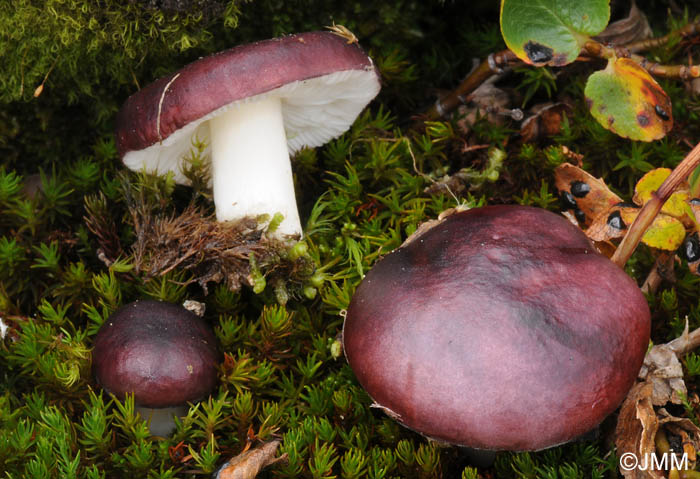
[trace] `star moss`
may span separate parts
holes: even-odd
[[[464,3],[404,1],[379,2],[172,0],[125,1],[51,0],[0,0],[0,252],[0,316],[7,327],[0,343],[0,469],[6,478],[206,477],[231,456],[276,436],[289,459],[262,474],[282,478],[576,477],[613,475],[618,465],[604,438],[593,438],[537,454],[500,454],[491,468],[469,467],[460,450],[442,447],[403,428],[374,407],[337,349],[343,314],[357,285],[378,258],[399,246],[423,222],[454,206],[514,202],[558,209],[552,170],[567,158],[563,146],[584,156],[589,171],[629,196],[634,172],[614,166],[634,153],[629,142],[611,135],[587,115],[582,92],[585,75],[567,70],[555,78],[556,88],[528,87],[529,103],[546,101],[552,90],[573,99],[573,111],[558,136],[526,145],[517,140],[518,123],[491,124],[482,116],[466,131],[456,117],[413,128],[416,115],[435,100],[435,90],[453,88],[471,68],[471,58],[504,48],[492,2],[465,7]],[[294,170],[305,236],[301,246],[246,250],[242,261],[225,264],[224,250],[215,248],[188,264],[178,259],[198,247],[175,233],[195,216],[203,228],[214,210],[197,148],[192,149],[191,187],[176,186],[170,177],[158,178],[125,170],[118,159],[112,135],[114,114],[127,96],[148,82],[201,56],[230,46],[280,34],[321,28],[334,22],[354,31],[382,73],[383,91],[347,133],[319,149],[297,153]],[[215,394],[190,408],[171,438],[154,438],[134,412],[133,398],[118,400],[102,392],[91,377],[91,346],[97,330],[120,305],[145,297],[175,302],[192,299],[205,304],[204,319],[214,327],[224,355]],[[700,325],[696,296],[698,280],[682,265],[676,283],[663,286],[674,301],[652,299],[655,342],[667,340],[683,326],[677,319],[689,315],[691,327]],[[698,100],[672,84],[663,85],[673,100],[675,121],[688,129],[643,149],[660,166],[676,166],[686,148],[680,139],[698,137]],[[628,265],[640,282],[654,261],[648,250],[641,250]],[[526,74],[516,72],[504,85],[514,93]],[[231,240],[213,230],[212,240]],[[233,270],[238,284],[223,277]]]

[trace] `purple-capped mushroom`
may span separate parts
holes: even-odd
[[[218,375],[217,368],[220,358],[215,337],[210,327],[201,319],[191,312],[178,305],[156,301],[137,301],[121,307],[102,325],[94,340],[93,357],[93,373],[98,384],[108,392],[123,400],[126,394],[133,394],[137,410],[143,418],[150,421],[149,426],[153,435],[164,436],[170,434],[175,426],[173,415],[185,415],[188,402],[195,402],[209,395],[216,385]]]
[[[343,336],[345,354],[360,383],[379,406],[407,427],[444,442],[485,450],[538,450],[567,442],[594,428],[621,403],[639,372],[650,338],[650,314],[646,300],[633,280],[607,258],[596,252],[584,234],[562,217],[542,209],[514,206],[490,206],[453,214],[377,262],[356,290],[346,314]]]
[[[289,156],[305,146],[317,147],[345,132],[380,89],[379,75],[372,61],[358,45],[330,32],[310,32],[239,46],[199,60],[168,76],[161,78],[129,97],[117,117],[116,137],[119,154],[129,168],[163,174],[172,170],[178,183],[187,183],[182,164],[195,139],[206,143],[211,157],[211,175],[217,219],[223,221],[279,212],[285,217],[277,231],[282,234],[301,235],[302,230],[297,209]]]

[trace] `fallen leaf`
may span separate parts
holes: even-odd
[[[682,222],[676,218],[665,214],[658,214],[655,218],[644,234],[641,241],[645,244],[651,247],[666,251],[677,251],[682,244],[686,236],[686,229]],[[628,224],[632,224],[636,215],[628,219]]]
[[[634,218],[638,212],[639,208],[635,206],[624,203],[618,203],[598,216],[591,225],[585,232],[590,239],[597,242],[608,241],[615,239],[621,238],[625,235],[630,224],[629,218]]]
[[[689,333],[687,323],[682,335],[668,343],[654,346],[647,354],[639,376],[640,381],[633,386],[621,406],[614,435],[618,458],[631,453],[638,459],[669,453],[687,453],[691,463],[696,457],[696,452],[700,444],[700,429],[690,419],[672,416],[666,409],[661,407],[669,402],[680,403],[679,392],[686,392],[679,356],[688,353],[700,345],[700,328]],[[646,470],[640,468],[624,469],[621,463],[620,472],[627,479],[659,479],[665,477],[660,471]],[[658,434],[668,435],[669,433],[678,436],[681,441],[681,450],[657,450],[661,442],[656,440]]]
[[[561,195],[566,196],[568,203],[572,202],[581,214],[574,211],[577,217],[583,215],[584,219],[582,223],[588,226],[592,224],[595,219],[615,205],[621,203],[622,199],[610,190],[602,179],[597,179],[582,169],[568,163],[563,163],[555,169],[555,184]]]
[[[273,440],[256,448],[248,450],[234,457],[220,467],[213,479],[254,479],[260,471],[266,467],[287,459],[286,453],[279,457],[275,457],[277,449],[280,444],[280,440]]]
[[[669,215],[682,221],[684,225],[690,228],[697,228],[697,220],[691,205],[688,190],[688,184],[683,182],[667,200],[662,207],[661,212]],[[641,205],[650,200],[666,179],[671,173],[670,168],[657,168],[646,173],[636,184],[633,200],[636,204]]]
[[[615,442],[618,458],[628,454],[634,454],[638,459],[655,451],[654,439],[659,426],[659,421],[654,410],[651,398],[653,391],[653,387],[650,383],[641,382],[634,385],[621,406],[615,431]],[[627,469],[620,466],[620,473],[627,479],[639,479],[658,478],[664,476],[656,475],[654,471],[647,471],[636,468]]]
[[[652,385],[651,401],[653,405],[660,406],[670,402],[677,404],[681,404],[681,395],[687,395],[687,390],[683,378],[683,372],[682,365],[673,349],[666,344],[653,346],[647,354],[641,369],[639,375],[645,382]]]
[[[564,163],[555,169],[555,182],[566,209],[571,209],[579,221],[589,227],[584,231],[589,238],[597,243],[622,238],[636,218],[644,202],[648,201],[668,175],[666,169],[658,169],[648,173],[638,182],[635,195],[635,204],[624,203],[617,195],[613,193],[601,179],[597,179],[583,170],[568,163]],[[683,191],[679,191],[672,195],[673,200],[665,206],[666,210],[656,216],[652,224],[642,237],[642,242],[651,247],[666,251],[676,251],[683,243],[686,236],[686,226],[692,227],[697,224],[692,210],[687,201],[687,194]]]
[[[650,38],[653,34],[646,16],[636,5],[636,2],[632,1],[628,16],[610,23],[602,32],[593,38],[602,43],[610,44],[620,46]]]
[[[536,105],[530,110],[531,115],[523,121],[520,131],[523,142],[534,142],[544,138],[559,134],[561,131],[561,124],[564,118],[572,114],[572,108],[567,104],[560,102],[556,103],[548,102],[547,103]]]
[[[510,94],[504,90],[497,87],[493,84],[500,78],[495,76],[483,83],[469,95],[467,104],[459,107],[458,110],[459,119],[457,122],[457,126],[460,131],[464,133],[469,132],[476,121],[480,118],[486,117],[489,123],[500,125],[504,124],[507,113],[512,111],[513,100]]]

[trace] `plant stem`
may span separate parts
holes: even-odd
[[[681,28],[662,37],[646,39],[630,43],[623,46],[632,53],[636,53],[649,50],[667,44],[670,40],[679,36],[686,37],[700,33],[700,22],[693,22],[695,23],[690,23]]]
[[[454,109],[461,104],[467,103],[469,100],[468,95],[481,85],[485,81],[493,75],[501,72],[502,68],[519,61],[515,55],[509,50],[504,50],[496,53],[493,53],[485,60],[464,79],[456,89],[452,91],[444,97],[437,100],[435,104],[427,111],[423,115],[420,121],[426,121],[437,120]]]
[[[675,254],[671,252],[661,252],[657,258],[650,272],[644,282],[641,288],[641,291],[646,294],[655,294],[658,288],[661,284],[664,278],[664,275],[669,271],[673,271],[673,266],[675,258]]]
[[[679,357],[683,356],[700,346],[700,328],[694,330],[688,333],[686,323],[686,330],[680,337],[676,338],[665,345],[668,347]]]
[[[666,201],[674,191],[689,175],[700,163],[700,143],[698,143],[662,184],[657,191],[653,192],[651,198],[642,208],[639,214],[630,227],[627,233],[613,255],[611,259],[618,266],[623,267],[636,248],[642,237],[657,215]]]
[[[605,59],[609,59],[615,57],[627,57],[634,61],[649,72],[651,75],[663,77],[687,79],[700,77],[700,66],[696,65],[661,65],[650,61],[641,55],[632,54],[624,47],[619,47],[615,48],[606,46],[593,40],[589,40],[584,45],[581,52],[581,56]]]

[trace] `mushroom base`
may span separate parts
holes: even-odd
[[[248,216],[281,213],[285,217],[276,231],[281,234],[301,235],[302,230],[297,209],[292,173],[283,121],[281,100],[273,95],[258,101],[238,104],[219,116],[210,120],[210,135],[212,154],[212,180],[217,219],[222,221],[239,219]]]
[[[145,420],[149,422],[149,429],[152,435],[166,437],[170,435],[175,429],[174,415],[180,417],[186,415],[188,410],[188,406],[178,406],[167,408],[149,408],[140,406],[136,406],[135,411]]]

